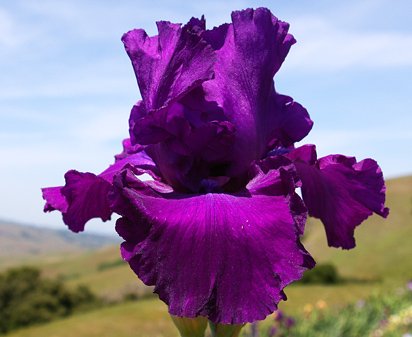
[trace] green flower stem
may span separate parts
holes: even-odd
[[[205,331],[207,327],[207,318],[203,317],[190,318],[180,317],[175,316],[171,315],[173,321],[180,333],[181,337],[204,337]]]
[[[210,322],[209,322],[212,334],[212,337],[238,337],[240,334],[240,332],[244,325],[233,325],[217,324]]]

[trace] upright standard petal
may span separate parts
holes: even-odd
[[[155,161],[165,180],[176,188],[187,191],[200,191],[202,178],[208,178],[210,166],[221,158],[226,158],[231,149],[233,127],[227,120],[215,103],[192,108],[189,103],[193,98],[186,103],[182,101],[205,81],[212,78],[215,59],[215,50],[200,36],[206,27],[203,17],[201,20],[193,19],[185,26],[163,22],[158,22],[159,36],[149,38],[143,30],[134,30],[124,35],[123,40],[134,67],[143,99],[132,108],[129,124],[132,143],[150,145],[147,150]]]
[[[130,31],[121,38],[133,65],[144,104],[144,108],[147,112],[161,108],[167,105],[171,102],[176,101],[189,91],[212,77],[212,67],[215,59],[213,49],[200,37],[200,33],[204,28],[204,20],[192,19],[186,26],[163,21],[157,23],[158,35],[150,38],[144,30],[138,29]]]
[[[273,78],[283,62],[290,48],[295,42],[293,35],[287,34],[289,25],[277,19],[265,7],[254,10],[250,9],[232,13],[232,24],[225,25],[203,34],[204,38],[216,49],[217,59],[215,67],[215,78],[202,84],[208,101],[216,101],[224,111],[230,122],[234,124],[237,131],[232,170],[235,174],[244,172],[253,160],[260,159],[272,148],[279,145],[288,146],[306,136],[313,124],[304,108],[289,97],[280,95],[275,92]]]
[[[384,207],[385,201],[385,186],[382,172],[375,160],[367,159],[357,162],[355,158],[341,155],[332,155],[317,159],[315,145],[307,145],[293,151],[287,155],[294,163],[302,183],[302,195],[310,215],[320,219],[324,223],[329,245],[349,249],[355,247],[354,230],[364,220],[374,213],[387,217],[389,210]]]
[[[174,193],[160,193],[137,179],[130,171],[125,170],[115,178],[117,205],[116,211],[124,216],[118,221],[117,230],[127,240],[122,246],[122,254],[135,272],[144,283],[155,286],[155,291],[164,302],[168,304],[170,313],[177,316],[186,317],[207,316],[211,321],[228,324],[239,324],[264,318],[275,310],[279,301],[285,298],[283,287],[300,278],[304,270],[313,267],[314,263],[299,241],[299,225],[291,211],[293,200],[289,197],[287,184],[281,179],[292,179],[271,171],[272,178],[257,179],[245,190],[237,194],[210,193],[201,195],[185,195]],[[270,192],[280,191],[280,195],[267,195],[263,186],[265,181],[279,186]]]

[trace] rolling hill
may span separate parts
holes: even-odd
[[[84,253],[86,251],[95,250],[105,246],[112,245],[120,241],[114,237],[100,235],[88,234],[77,235],[67,230],[57,230],[40,227],[19,224],[4,220],[0,220],[0,268],[9,265],[18,263],[23,260],[28,260],[37,259],[49,256],[69,253],[74,254]]]

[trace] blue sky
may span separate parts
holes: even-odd
[[[303,143],[316,143],[320,155],[335,153],[354,155],[359,159],[372,156],[380,163],[386,177],[394,177],[412,173],[412,26],[410,22],[411,0],[360,0],[338,1],[323,0],[259,1],[173,1],[159,0],[141,1],[17,0],[0,2],[0,190],[0,218],[63,228],[60,214],[43,214],[40,187],[62,185],[64,172],[71,168],[98,173],[111,163],[113,154],[119,152],[121,140],[127,136],[127,121],[130,108],[140,98],[131,65],[120,41],[121,34],[133,28],[144,28],[150,35],[155,33],[155,21],[163,19],[175,22],[186,22],[190,17],[205,14],[209,27],[229,21],[231,10],[262,6],[270,8],[275,15],[291,24],[291,32],[298,40],[276,78],[277,91],[290,95],[307,108],[315,122],[315,127]],[[93,220],[88,226],[91,231],[112,232],[112,225]]]

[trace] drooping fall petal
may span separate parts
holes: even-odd
[[[325,227],[329,245],[349,249],[355,247],[354,230],[359,224],[374,213],[387,217],[389,210],[384,206],[385,200],[385,185],[381,169],[373,159],[365,159],[359,162],[353,157],[348,157],[341,155],[332,155],[317,159],[314,145],[309,145],[299,148],[287,155],[294,163],[302,183],[302,195],[310,215],[322,220]]]
[[[287,190],[289,185],[282,180],[291,178],[281,177],[275,172],[267,173],[276,175],[271,184],[279,184],[280,195],[265,195],[257,182],[251,185],[249,189],[237,194],[226,194],[212,193],[200,195],[183,195],[175,193],[160,193],[141,182],[129,171],[124,171],[115,178],[115,185],[123,206],[116,211],[124,216],[118,223],[117,230],[127,240],[122,246],[122,254],[142,281],[149,285],[153,285],[160,298],[169,305],[169,310],[172,315],[183,317],[205,316],[215,322],[234,324],[262,319],[275,310],[279,301],[285,298],[282,288],[300,278],[304,270],[312,267],[314,263],[299,241],[299,225],[289,210],[294,200],[289,197]],[[127,199],[129,206],[125,208],[124,204]]]
[[[124,142],[124,151],[116,157],[116,162],[98,175],[89,172],[84,173],[73,170],[67,172],[65,175],[66,184],[63,186],[42,188],[43,198],[47,201],[44,210],[48,212],[56,210],[62,212],[64,222],[72,231],[77,232],[83,231],[86,223],[93,218],[100,218],[104,221],[110,220],[112,209],[109,198],[109,194],[112,189],[113,176],[127,166],[141,173],[148,173],[157,179],[157,169],[151,159],[143,150],[143,148],[133,149],[128,140]]]

